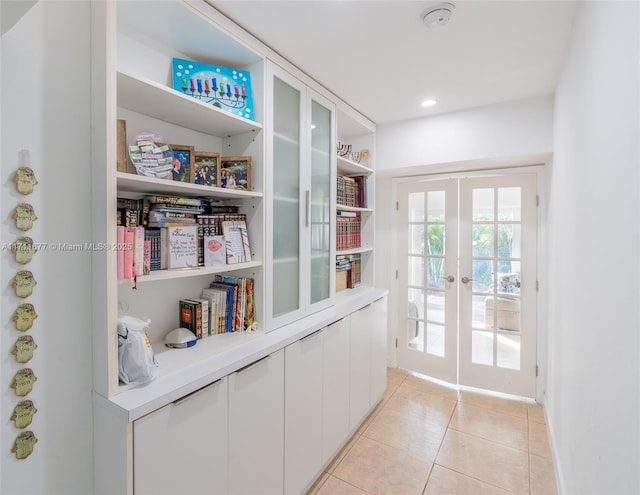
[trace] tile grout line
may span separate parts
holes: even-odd
[[[449,431],[451,422],[456,411],[458,406],[459,400],[457,396],[456,400],[455,405],[450,414],[449,420],[447,423],[444,434],[438,448],[427,477],[422,493],[424,495],[435,465],[439,454],[445,439],[448,431]]]

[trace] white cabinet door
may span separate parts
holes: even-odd
[[[322,467],[322,361],[323,351],[322,344],[323,330],[319,330],[310,335],[289,345],[285,349],[285,419],[284,493],[295,495],[303,493],[319,473]]]
[[[151,495],[184,493],[195,494],[224,494],[228,492],[227,477],[227,377],[212,384],[143,417],[133,423],[134,465],[134,493],[138,495],[147,494]]]
[[[266,259],[270,261],[267,266],[267,287],[266,300],[270,329],[282,326],[329,306],[334,293],[335,279],[334,254],[335,196],[335,105],[274,64],[268,64],[266,93],[268,100],[266,111],[267,131],[266,143],[267,169],[265,189],[271,192],[270,200],[267,204],[267,220]]]
[[[372,304],[368,310],[370,315],[370,322],[372,334],[372,343],[371,350],[372,354],[371,361],[370,406],[374,406],[382,397],[386,389],[386,357],[387,329],[387,296],[379,299]]]
[[[350,432],[349,421],[349,384],[350,368],[349,364],[350,354],[350,318],[346,317],[336,322],[331,324],[324,329],[323,342],[323,399],[322,422],[322,464],[324,465],[337,454],[337,452],[347,438]]]
[[[280,350],[252,364],[229,375],[229,494],[263,495],[283,494],[284,423],[284,350]]]
[[[351,314],[350,349],[350,417],[349,424],[350,430],[356,429],[368,411],[370,406],[371,345],[372,339],[370,316],[371,304]]]

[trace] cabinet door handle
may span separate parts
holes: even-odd
[[[305,219],[306,227],[309,227],[311,222],[310,194],[310,190],[306,190],[305,193]]]
[[[366,309],[371,306],[371,303],[370,303],[365,306],[357,310],[358,311],[362,311]]]
[[[344,321],[345,319],[344,317],[340,319],[333,322],[326,326],[330,326],[328,327],[335,325]]]
[[[318,334],[323,329],[319,329],[306,336],[298,340],[301,342],[314,336]]]
[[[239,374],[245,371],[250,368],[255,366],[271,357],[271,355],[267,355],[235,371],[236,374]]]
[[[180,398],[173,401],[172,403],[175,407],[179,405],[191,398],[192,398],[209,389],[212,388],[222,381],[222,378],[217,380],[198,389]]]

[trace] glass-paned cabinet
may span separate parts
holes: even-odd
[[[312,98],[311,103],[311,171],[310,194],[310,226],[311,284],[310,303],[314,304],[330,298],[331,292],[331,279],[330,274],[334,271],[330,265],[331,255],[331,206],[332,164],[332,128],[332,114],[330,109]]]
[[[275,65],[269,64],[267,76],[267,98],[273,98],[267,117],[269,123],[267,142],[267,180],[273,193],[266,213],[271,239],[267,241],[268,279],[267,310],[270,316],[269,329],[276,328],[327,306],[334,294],[335,274],[331,261],[335,255],[333,237],[335,182],[335,105]]]
[[[274,76],[273,81],[273,96],[275,104],[273,110],[273,169],[270,175],[273,182],[272,211],[273,222],[272,257],[272,291],[279,296],[273,298],[272,313],[274,317],[296,311],[300,308],[300,236],[301,121],[303,110],[301,103],[301,91]]]

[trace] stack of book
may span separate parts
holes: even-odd
[[[148,198],[149,204],[147,226],[160,228],[172,225],[195,225],[197,222],[197,217],[205,212],[202,199],[170,196],[152,196]]]
[[[336,255],[336,290],[339,291],[348,288],[354,288],[359,286],[361,282],[361,254],[352,254],[350,255]]]

